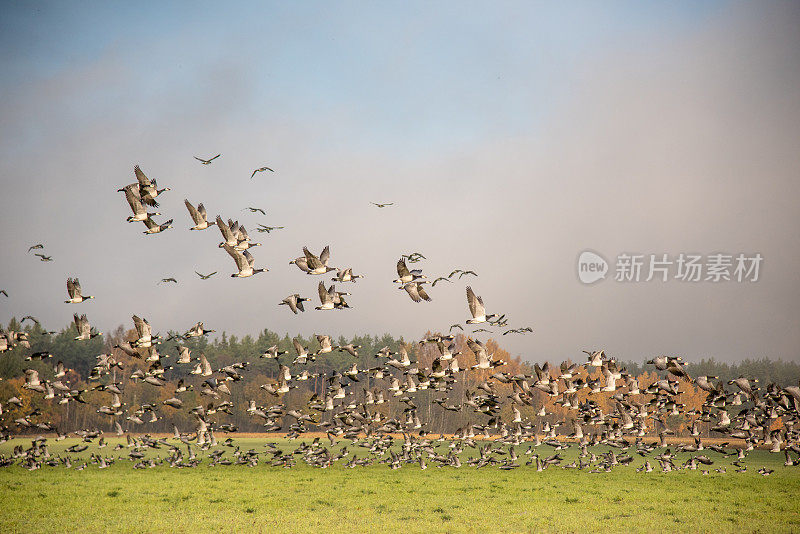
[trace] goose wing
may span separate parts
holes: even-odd
[[[205,219],[195,207],[185,198],[184,202],[187,208],[194,223],[197,225],[201,224]]]
[[[152,185],[150,180],[142,171],[137,164],[134,168],[135,175],[137,179],[139,184],[144,187]]]
[[[405,262],[402,258],[397,262],[397,272],[400,278],[411,277],[411,275]]]
[[[323,267],[322,261],[315,255],[310,252],[307,247],[303,247],[303,251],[306,258],[306,262],[308,266],[311,270],[317,269]]]
[[[230,227],[224,222],[220,216],[217,216],[215,221],[217,225],[221,232],[224,242],[228,243],[236,241],[235,236]]]
[[[323,305],[327,303],[332,303],[333,301],[332,297],[328,291],[325,287],[324,282],[321,281],[318,286],[318,291],[320,300]]]
[[[419,302],[422,300],[419,292],[419,288],[418,284],[412,283],[408,283],[404,285],[404,288],[408,294],[414,302]]]
[[[246,259],[248,263],[248,264],[251,268],[254,267],[254,257],[246,250],[245,249],[242,253],[243,255]]]
[[[327,265],[330,255],[329,245],[326,245],[326,246],[322,251],[319,257],[319,258],[323,265]]]
[[[226,243],[223,247],[234,260],[240,272],[250,267],[249,261],[245,255],[242,252],[238,251],[231,246]]]
[[[292,341],[295,350],[298,356],[300,356],[306,352],[306,350],[299,341],[295,338]]]
[[[124,188],[126,199],[135,215],[140,215],[146,211],[143,205],[139,194],[137,184],[131,184]]]
[[[473,317],[474,318],[485,315],[485,309],[483,303],[482,298],[477,296],[472,289],[471,286],[466,286],[466,293],[470,311]]]
[[[420,297],[424,300],[429,302],[433,299],[425,292],[424,288],[421,285],[417,285],[417,290]]]
[[[75,298],[76,290],[75,286],[75,282],[73,279],[69,278],[67,280],[67,288],[68,294],[70,298],[71,299]]]

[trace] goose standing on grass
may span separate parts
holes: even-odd
[[[254,259],[247,250],[240,251],[231,246],[226,243],[223,247],[234,260],[238,269],[238,273],[231,274],[231,277],[249,277],[255,274],[269,271],[265,268],[257,269],[254,268]]]
[[[83,296],[80,284],[78,278],[73,279],[68,277],[67,282],[67,289],[69,297],[69,300],[66,300],[65,303],[80,303],[86,300],[96,298],[93,296]]]
[[[185,198],[184,202],[195,225],[189,229],[192,230],[203,230],[209,228],[210,225],[207,219],[207,213],[203,203],[198,204],[196,208]]]
[[[87,318],[86,314],[84,314],[79,317],[76,312],[73,317],[76,328],[78,332],[78,336],[73,339],[78,340],[88,340],[102,334],[101,332],[92,332],[92,328]]]
[[[473,318],[466,321],[466,324],[477,324],[484,323],[491,319],[496,318],[495,314],[486,315],[485,308],[482,298],[476,295],[470,286],[466,286],[466,293],[470,311]]]

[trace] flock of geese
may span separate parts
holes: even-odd
[[[715,377],[690,377],[680,357],[659,356],[648,361],[663,377],[645,386],[601,350],[586,351],[586,363],[534,364],[532,374],[504,372],[504,365],[475,334],[485,330],[483,326],[508,326],[506,314],[488,313],[482,298],[468,285],[465,291],[468,315],[447,332],[422,339],[416,346],[436,353],[429,366],[422,365],[404,346],[395,352],[385,347],[373,355],[375,366],[360,368],[356,360],[345,372],[334,371],[320,377],[325,387],[298,407],[288,408],[283,397],[316,375],[309,372],[309,364],[336,351],[358,358],[360,345],[336,346],[329,335],[317,335],[320,348],[313,351],[294,338],[292,355],[273,346],[255,357],[274,360],[278,378],[261,385],[262,394],[239,407],[232,403],[231,391],[248,371],[249,361],[238,362],[216,369],[203,354],[194,355],[181,341],[213,334],[200,320],[185,333],[170,337],[179,341],[176,356],[158,352],[162,340],[146,319],[133,314],[136,339],[119,343],[111,354],[99,354],[83,389],[69,383],[67,368],[54,353],[32,351],[25,331],[0,331],[0,354],[15,350],[29,361],[58,363],[25,368],[23,388],[55,404],[88,403],[87,390],[102,391],[106,401],[95,409],[107,416],[115,434],[127,440],[104,455],[106,434],[99,429],[83,429],[73,433],[82,440],[59,455],[49,453],[47,436],[33,438],[30,448],[18,443],[9,456],[0,455],[0,466],[20,465],[32,471],[42,467],[105,468],[117,461],[129,461],[137,468],[235,464],[291,467],[300,462],[323,469],[338,463],[349,468],[385,463],[393,469],[409,465],[513,469],[528,465],[539,471],[555,467],[601,472],[632,464],[639,455],[644,461],[636,471],[695,469],[746,472],[748,452],[759,446],[785,455],[785,466],[800,466],[800,386],[758,388],[755,380],[742,377],[724,384]],[[252,242],[243,224],[217,216],[211,223],[202,202],[196,206],[184,200],[195,230],[219,229],[222,239],[218,246],[234,259],[237,270],[231,277],[247,278],[268,270],[255,267]],[[303,247],[303,254],[288,262],[310,277],[336,272],[329,284],[318,282],[318,310],[348,309],[347,292],[337,290],[336,284],[355,284],[363,275],[329,265],[330,248],[326,246],[318,255]],[[235,409],[244,410],[268,432],[282,432],[291,440],[313,431],[320,434],[292,450],[268,442],[262,450],[241,450],[232,436],[218,442],[218,435],[238,430],[223,419]],[[135,166],[136,182],[121,188],[133,213],[126,221],[144,223],[148,235],[171,229],[173,220],[155,223],[158,196],[167,192]],[[400,256],[394,283],[416,303],[431,300],[423,270],[408,267],[426,258],[417,252]],[[170,390],[172,396],[158,405],[134,405],[114,377],[117,370],[152,387]],[[56,442],[67,436],[34,409],[6,423],[0,432],[0,442],[14,438],[12,432],[54,432]],[[468,413],[475,423],[463,426],[451,436],[430,435],[426,418],[441,412]],[[194,422],[193,428],[174,428],[173,436],[154,438],[148,434],[148,424],[185,410]],[[669,417],[683,416],[694,442],[669,446]],[[682,384],[692,383],[707,394],[701,408],[689,410],[681,401]],[[73,314],[77,342],[100,336],[85,314]],[[66,304],[79,305],[95,296],[84,295],[78,278],[68,278]],[[294,293],[278,303],[298,315],[312,299]],[[456,269],[429,285],[478,275],[472,270]],[[182,398],[191,389],[208,399],[208,405],[188,406]],[[402,417],[389,417],[381,407],[393,399],[402,405]],[[25,402],[16,396],[0,400],[0,417],[8,407],[23,408]],[[453,331],[476,326],[460,349]],[[725,442],[702,442],[701,424]],[[450,396],[458,382],[471,385],[457,402]],[[561,452],[572,447],[580,451],[575,460],[566,464]],[[419,391],[432,391],[430,406],[423,406]],[[571,417],[559,418],[553,411],[555,405],[565,408]],[[532,333],[531,327],[516,327],[502,333]],[[598,400],[608,399],[612,408],[607,414]],[[553,455],[540,454],[542,444],[552,448]],[[714,462],[736,456],[729,466]],[[220,155],[209,159],[195,158],[208,166]],[[166,357],[175,357],[172,367],[163,365]],[[166,379],[165,369],[172,368],[174,379]],[[678,461],[677,453],[688,453],[686,461]],[[762,467],[757,473],[768,476],[772,471]],[[267,166],[253,172],[271,171]],[[393,205],[372,203],[381,208]]]

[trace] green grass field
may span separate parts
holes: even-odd
[[[707,476],[698,471],[636,473],[645,460],[637,455],[631,466],[619,466],[606,474],[551,467],[542,472],[525,465],[527,444],[517,447],[522,466],[506,472],[493,467],[438,467],[432,461],[424,472],[416,463],[394,470],[383,464],[345,469],[341,460],[326,470],[312,467],[299,460],[295,468],[272,467],[263,460],[257,467],[209,465],[206,459],[198,467],[135,469],[126,457],[103,470],[91,463],[83,470],[44,466],[32,472],[16,465],[0,469],[0,532],[143,532],[220,532],[280,531],[299,532],[425,532],[751,532],[755,531],[800,532],[800,467],[783,467],[783,456],[761,451],[748,452],[746,473],[735,473],[728,460],[713,452],[706,453],[715,460]],[[241,449],[265,450],[266,438],[236,438]],[[14,445],[30,446],[30,439],[17,439],[0,445],[0,453],[8,457]],[[69,439],[59,443],[49,442],[51,455],[60,454],[77,440]],[[128,450],[112,451],[115,440],[109,440],[110,446],[99,451],[105,456],[127,455]],[[285,450],[293,450],[301,441],[271,440]],[[566,463],[578,457],[576,447],[563,452]],[[756,472],[762,465],[776,470],[766,478]],[[90,452],[99,452],[93,443],[86,452],[71,456],[87,459]],[[351,454],[366,457],[365,450],[350,446]],[[553,448],[540,446],[540,456],[552,454]],[[477,455],[472,448],[461,454],[462,459]],[[725,465],[728,469],[726,474],[714,473],[714,468]],[[690,455],[682,452],[675,463],[684,462]],[[168,450],[154,451],[164,458]]]

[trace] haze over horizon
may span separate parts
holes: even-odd
[[[603,349],[616,359],[640,361],[660,353],[728,361],[764,357],[800,361],[800,234],[800,158],[800,7],[797,3],[681,2],[658,4],[580,3],[569,8],[545,3],[364,5],[345,3],[288,5],[272,2],[227,7],[209,3],[175,4],[165,8],[104,3],[75,9],[55,3],[4,6],[0,18],[4,98],[0,103],[3,251],[0,260],[0,323],[31,313],[50,329],[61,329],[80,311],[103,332],[132,325],[131,314],[147,317],[155,331],[185,330],[200,319],[218,332],[256,335],[264,328],[287,334],[346,336],[389,333],[413,341],[429,330],[445,330],[470,318],[463,287],[470,284],[492,313],[507,313],[510,327],[532,326],[533,335],[490,335],[512,354],[529,361],[580,359],[583,349]],[[613,261],[620,254],[762,254],[758,282],[615,282]],[[303,245],[317,253],[329,244],[332,264],[367,276],[354,284],[336,284],[350,293],[351,310],[292,314],[278,302],[293,292],[317,300],[318,277],[306,276],[287,262],[301,255]],[[248,280],[230,279],[235,265],[221,248],[219,230],[193,231],[183,198],[245,225],[255,242],[256,266],[271,269]],[[174,217],[174,227],[159,235],[143,236],[143,225],[124,221],[131,212],[118,188],[134,181],[134,164],[169,190],[159,197],[160,222]],[[428,290],[434,301],[415,304],[391,282],[399,255],[419,251],[428,259],[417,264],[431,280],[460,267],[479,274]],[[576,260],[583,250],[595,250],[612,263],[608,279],[587,286],[578,280]],[[98,298],[79,305],[64,305],[66,278],[78,276],[85,292]],[[54,262],[42,263],[27,248],[41,241]],[[254,231],[258,223],[287,227],[268,234]],[[192,159],[222,155],[209,166]],[[264,208],[266,216],[243,211],[249,206]],[[249,177],[263,164],[276,170]],[[179,284],[157,284],[164,277],[177,277]],[[203,282],[193,272],[219,274]],[[395,203],[380,210],[370,202]]]

